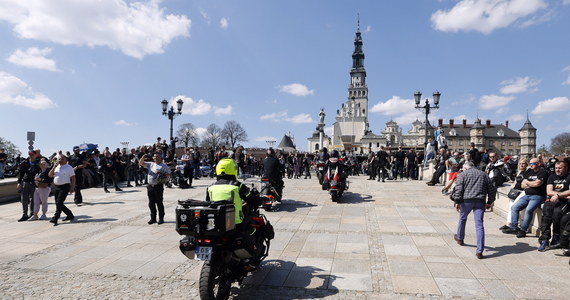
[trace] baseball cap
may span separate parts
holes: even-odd
[[[30,151],[29,150],[28,155],[34,155],[37,153],[34,151]]]
[[[80,149],[79,146],[75,146],[74,145],[73,150],[79,150]]]

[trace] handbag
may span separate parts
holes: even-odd
[[[508,193],[507,197],[510,199],[514,200],[519,196],[522,191],[517,189],[511,188],[509,192]]]

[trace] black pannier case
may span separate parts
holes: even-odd
[[[195,200],[179,200],[176,209],[176,231],[181,235],[203,235],[218,236],[235,228],[235,209],[232,201],[218,201],[214,202]]]

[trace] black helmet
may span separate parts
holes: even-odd
[[[340,156],[338,151],[337,150],[333,150],[331,153],[331,156],[329,157],[335,158],[339,158]]]
[[[328,149],[325,147],[323,147],[322,150],[325,154],[326,153],[328,152]]]

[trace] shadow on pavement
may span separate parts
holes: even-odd
[[[90,216],[84,215],[75,215],[75,219],[74,222],[88,223],[95,222],[109,222],[116,221],[119,219],[111,218],[103,218],[95,219]]]
[[[286,300],[293,299],[314,299],[323,298],[337,294],[339,290],[331,286],[334,281],[337,277],[333,275],[325,274],[329,272],[312,266],[299,266],[293,262],[278,260],[269,260],[264,262],[261,270],[250,274],[245,281],[255,282],[253,283],[246,283],[238,288],[234,286],[231,293],[232,299],[282,299]],[[288,271],[287,276],[283,277],[283,271]],[[264,273],[264,269],[270,270]]]
[[[316,204],[309,203],[301,201],[289,199],[283,199],[281,202],[273,206],[273,211],[293,212],[301,208],[308,208],[316,206]]]
[[[371,195],[366,195],[358,193],[355,193],[348,191],[344,193],[344,194],[340,200],[339,203],[348,204],[357,204],[366,202],[370,202],[374,201]]]
[[[510,254],[519,254],[527,252],[536,251],[537,251],[537,246],[531,246],[527,243],[518,242],[514,245],[507,245],[496,247],[486,247],[487,252],[488,251],[495,251],[494,253],[490,253],[486,254],[486,258],[491,258],[498,257]]]
[[[99,205],[104,204],[102,205],[111,204],[123,204],[126,202],[120,201],[109,201],[105,202],[92,202],[94,203],[88,202],[84,202],[81,204],[91,206],[95,205]]]

